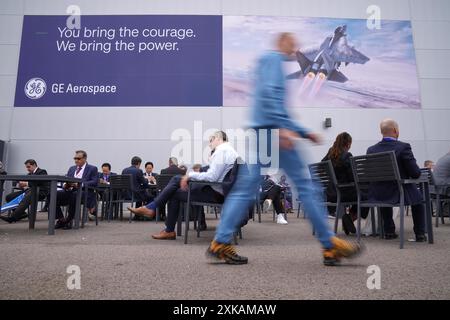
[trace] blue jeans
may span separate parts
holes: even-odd
[[[279,157],[280,166],[292,180],[307,213],[307,216],[315,229],[317,238],[321,243],[324,248],[332,248],[331,239],[334,235],[327,223],[327,212],[323,204],[323,197],[320,190],[315,185],[308,176],[305,176],[305,165],[297,151],[294,149],[286,150],[280,148]],[[242,221],[255,200],[255,193],[260,181],[260,173],[261,165],[258,160],[257,164],[248,165],[249,175],[241,170],[231,191],[228,195],[222,210],[220,222],[216,231],[215,241],[222,243],[231,243],[233,235]]]

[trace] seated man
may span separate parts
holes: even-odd
[[[108,163],[103,163],[101,169],[102,167],[102,172],[100,172],[98,173],[99,183],[102,184],[109,184],[110,182],[110,177],[118,174],[111,172],[111,165]]]
[[[56,202],[57,206],[56,217],[58,219],[55,228],[67,230],[72,228],[72,221],[75,215],[76,203],[76,192],[78,188],[83,187],[78,185],[78,183],[66,183],[62,186],[64,190],[57,192],[57,198]],[[82,179],[82,186],[97,186],[98,182],[98,172],[97,167],[87,164],[87,153],[81,149],[75,152],[74,160],[76,164],[68,169],[66,176]],[[87,197],[87,203],[85,204],[91,214],[94,214],[95,204],[95,193],[89,190]],[[66,219],[64,217],[60,206],[64,206],[68,204],[68,215]],[[82,196],[82,201],[84,201],[84,190]]]
[[[281,200],[281,196],[282,190],[281,186],[277,184],[271,179],[269,175],[265,175],[261,183],[260,200],[261,204],[267,199],[271,200],[273,204],[275,210],[277,214],[277,224],[288,224],[284,217],[284,211]]]
[[[450,152],[448,152],[448,153],[439,159],[435,165],[433,174],[435,179],[436,184],[439,186],[448,186],[442,190],[441,190],[443,194],[450,195]]]
[[[128,174],[132,176],[134,195],[136,199],[136,206],[140,206],[144,204],[147,204],[150,199],[146,191],[148,185],[148,181],[144,177],[143,171],[139,168],[142,162],[141,157],[135,156],[131,158],[131,166],[122,170],[122,175]]]
[[[155,239],[176,239],[175,226],[178,218],[180,202],[187,202],[187,187],[189,179],[213,182],[223,182],[227,174],[233,167],[238,155],[231,145],[227,142],[225,133],[221,131],[217,131],[210,138],[210,147],[216,150],[210,161],[210,165],[207,172],[191,172],[187,175],[183,176],[179,175],[173,177],[167,186],[154,201],[144,207],[136,208],[127,208],[132,212],[139,215],[143,215],[151,217],[155,216],[156,207],[163,205],[168,201],[168,212],[166,222],[166,228],[158,234],[151,236]],[[194,201],[214,201],[220,203],[224,201],[224,191],[221,187],[199,186],[194,186],[191,191],[191,199]]]
[[[144,176],[147,180],[149,184],[156,184],[156,176],[158,176],[159,175],[153,172],[154,166],[152,162],[146,162],[145,165],[145,169]]]
[[[0,216],[0,220],[1,219],[9,223],[18,221],[23,218],[27,217],[26,211],[30,205],[32,200],[31,189],[30,187],[33,186],[33,182],[20,181],[18,185],[22,190],[13,192],[9,194],[5,198],[7,202],[11,201],[18,196],[23,193],[25,193],[25,195],[10,217],[6,217]],[[47,175],[46,170],[38,168],[36,160],[30,159],[25,161],[25,165],[28,175]],[[39,188],[38,200],[42,201],[45,199],[49,191],[48,186],[45,182],[34,182]]]
[[[169,160],[169,167],[166,168],[161,170],[161,174],[177,174],[184,175],[186,174],[186,170],[184,170],[178,166],[178,161],[176,157],[170,157]]]
[[[400,174],[402,179],[415,179],[420,177],[421,172],[413,155],[410,144],[399,141],[399,126],[393,119],[385,119],[380,124],[381,133],[383,137],[382,141],[368,148],[367,153],[368,154],[390,151],[394,151],[395,153]],[[404,188],[405,205],[411,205],[415,236],[417,242],[422,242],[426,241],[425,230],[425,220],[424,207],[422,203],[422,197],[416,186],[412,184],[406,184]],[[400,194],[396,183],[392,182],[371,183],[368,196],[370,201],[379,201],[391,203],[398,203]],[[395,225],[392,217],[393,213],[392,208],[380,208],[384,223],[385,239],[394,239],[399,236],[395,233]]]

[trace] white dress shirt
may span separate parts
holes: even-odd
[[[78,166],[77,167],[75,170],[74,177],[77,178],[82,179],[85,168],[87,163],[85,163],[81,168],[81,169],[77,174]]]
[[[210,163],[207,172],[189,172],[189,178],[193,180],[201,181],[216,182],[222,182],[229,170],[231,170],[235,162],[238,157],[238,153],[234,149],[228,142],[224,142],[216,147],[214,152],[210,159]],[[218,186],[213,186],[213,189],[219,193],[223,194],[222,188]]]

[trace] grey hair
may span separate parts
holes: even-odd
[[[175,165],[178,166],[178,161],[176,157],[170,157],[169,159],[169,163],[170,162]]]

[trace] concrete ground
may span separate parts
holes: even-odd
[[[164,224],[152,222],[134,222],[130,224],[126,221],[100,222],[97,227],[92,221],[82,230],[57,230],[55,236],[47,236],[46,214],[39,213],[35,230],[28,230],[27,221],[13,224],[0,223],[0,299],[240,299],[269,299],[273,300],[296,299],[450,299],[450,223],[435,229],[435,244],[406,242],[404,250],[399,250],[399,240],[382,240],[370,237],[364,239],[367,249],[358,259],[345,261],[338,267],[323,267],[320,245],[311,234],[311,229],[307,221],[292,214],[288,216],[289,225],[278,225],[272,221],[272,214],[264,214],[262,223],[251,221],[243,230],[243,238],[237,247],[239,253],[249,257],[249,265],[235,266],[208,263],[204,255],[217,223],[213,215],[207,215],[208,230],[202,233],[200,239],[191,231],[188,245],[184,245],[181,238],[174,241],[159,241],[151,239],[150,235],[160,231]],[[66,283],[69,276],[66,268],[71,265],[78,265],[81,271],[81,290],[68,290]],[[376,264],[381,270],[381,289],[369,290],[366,284],[369,276],[367,267]],[[412,221],[410,215],[406,220],[406,238],[412,237]]]

